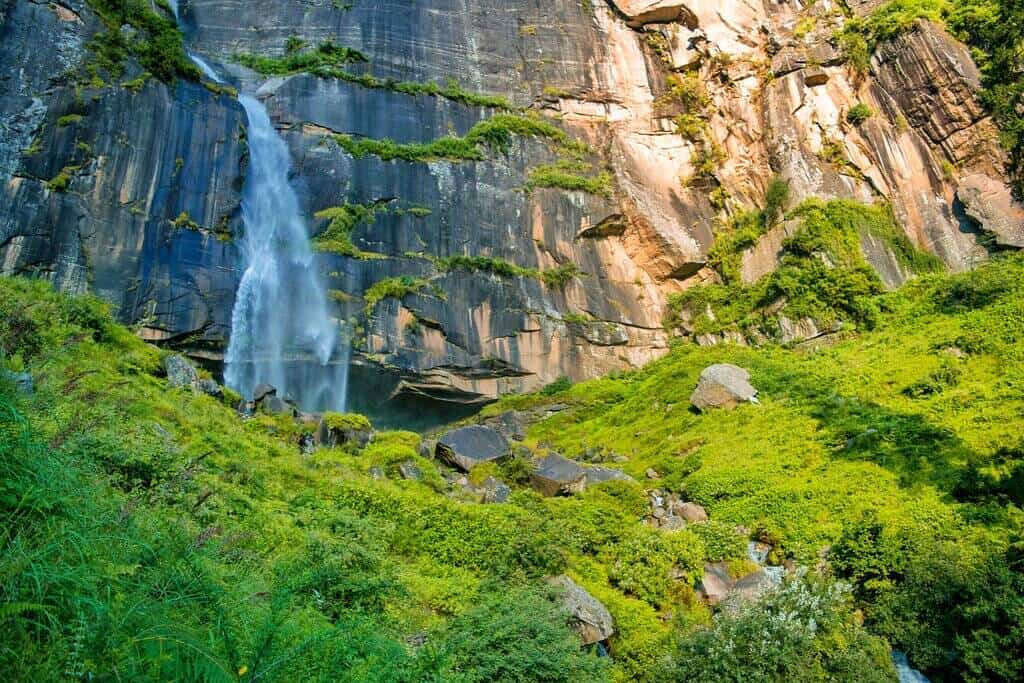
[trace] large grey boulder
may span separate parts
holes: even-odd
[[[749,383],[750,375],[745,369],[729,364],[717,364],[708,367],[701,373],[697,387],[690,398],[691,404],[701,411],[717,408],[732,409],[744,402],[756,402],[757,390]]]
[[[254,389],[252,398],[253,402],[258,403],[268,396],[277,396],[277,390],[274,386],[264,383],[257,385]]]
[[[536,465],[534,470],[531,474],[531,483],[534,488],[545,496],[555,496],[561,494],[569,494],[578,493],[584,490],[587,484],[587,472],[576,462],[557,454],[551,454],[541,459]]]
[[[344,446],[353,446],[360,449],[368,445],[374,439],[374,433],[372,425],[366,417],[358,414],[350,413],[343,414],[327,412],[321,417],[316,432],[316,440],[320,445],[330,448]],[[269,396],[264,401],[271,400]]]
[[[567,576],[561,575],[549,579],[549,583],[561,591],[564,606],[571,616],[573,628],[579,635],[584,645],[588,645],[608,639],[614,632],[614,624],[611,614],[605,606]]]
[[[998,245],[1019,248],[1024,248],[1024,205],[1014,199],[1010,187],[1005,183],[982,174],[972,174],[962,179],[957,189],[957,197],[963,206],[965,212],[984,231],[993,235]]]
[[[472,425],[447,432],[440,439],[436,447],[436,454],[439,459],[465,472],[469,472],[476,465],[502,458],[509,453],[509,444],[505,437],[493,428],[481,425]]]
[[[166,372],[168,383],[171,388],[182,388],[194,386],[198,380],[198,374],[194,366],[183,356],[179,354],[170,354],[164,357],[163,362],[164,368]]]

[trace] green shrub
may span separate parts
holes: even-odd
[[[867,105],[863,103],[858,103],[847,111],[846,120],[854,126],[859,126],[873,115],[871,108]]]
[[[613,583],[626,593],[657,606],[667,603],[670,598],[688,592],[693,582],[702,575],[704,548],[702,542],[698,536],[687,530],[666,533],[640,527],[621,544],[605,550],[610,556],[610,577]],[[678,578],[673,578],[673,571]]]
[[[491,593],[484,587],[484,595],[479,604],[465,614],[455,619],[444,634],[444,645],[452,651],[453,670],[461,676],[460,680],[475,683],[519,683],[523,681],[588,683],[609,680],[609,661],[580,650],[578,637],[569,629],[567,616],[552,599],[536,589],[516,588],[503,593]]]

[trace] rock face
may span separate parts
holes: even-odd
[[[1013,198],[1010,188],[1004,183],[981,174],[975,174],[962,179],[957,190],[957,197],[962,204],[965,212],[985,232],[993,235],[998,245],[1019,248],[1024,248],[1024,206]]]
[[[571,616],[574,630],[578,633],[584,645],[588,645],[606,640],[614,633],[614,623],[611,615],[605,606],[567,576],[561,575],[548,580],[550,584],[562,592],[563,604]]]
[[[375,207],[374,218],[354,225],[351,237],[357,248],[387,257],[361,259],[323,253],[316,265],[337,292],[338,317],[359,319],[352,366],[365,390],[349,396],[353,409],[372,412],[382,404],[417,414],[438,406],[475,406],[508,392],[534,390],[563,376],[578,380],[652,360],[668,350],[663,319],[668,295],[711,276],[705,265],[717,222],[727,213],[759,206],[773,175],[790,181],[794,202],[813,196],[889,202],[912,242],[936,253],[953,269],[965,269],[986,255],[955,205],[958,183],[976,174],[1004,183],[1003,158],[992,123],[977,101],[978,74],[965,48],[929,23],[880,46],[865,77],[854,76],[831,39],[843,19],[831,3],[784,3],[759,0],[616,0],[605,2],[507,0],[337,3],[317,0],[193,0],[180,6],[187,45],[243,90],[260,94],[291,149],[298,192],[314,232],[327,227],[313,213],[351,203]],[[83,0],[7,3],[0,35],[0,193],[0,273],[39,274],[67,292],[93,291],[114,303],[122,321],[137,324],[143,336],[216,364],[223,356],[239,274],[240,195],[246,172],[245,113],[234,98],[181,78],[172,86],[152,79],[131,87],[142,69],[129,61],[125,75],[76,90],[66,74],[85,73],[89,40],[104,28]],[[463,91],[503,96],[588,147],[582,174],[594,179],[606,168],[609,181],[593,193],[529,182],[561,157],[556,144],[515,136],[507,153],[487,152],[481,160],[434,158],[418,161],[352,155],[336,143],[335,134],[413,144],[466,133],[498,109],[307,74],[265,79],[232,61],[239,52],[278,57],[293,36],[313,45],[329,40],[362,51],[369,63],[349,67],[353,74],[405,82],[456,82]],[[684,73],[694,73],[706,92],[701,141],[680,134],[674,121],[686,109],[677,91]],[[524,275],[436,266],[436,260],[453,256],[484,257],[516,264]],[[885,244],[864,243],[865,256],[893,286],[907,277]],[[383,279],[403,277],[429,281],[402,296],[366,301],[364,293]],[[768,244],[743,264],[745,280],[771,272],[773,248]],[[860,126],[850,125],[845,113],[862,102],[875,114]],[[539,273],[571,265],[580,272],[546,283]],[[865,0],[852,6],[860,13],[877,3]],[[795,29],[805,19],[813,19],[810,33]]]
[[[436,447],[436,454],[439,459],[465,472],[469,472],[472,468],[479,464],[496,460],[506,456],[509,451],[509,444],[503,435],[491,428],[480,425],[472,425],[447,432],[439,440]]]
[[[745,369],[729,364],[717,364],[708,367],[701,373],[698,385],[690,399],[691,404],[700,411],[718,408],[733,409],[742,403],[756,401],[757,390],[749,383],[750,375]]]

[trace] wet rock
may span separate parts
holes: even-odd
[[[661,478],[658,472],[652,468],[648,468],[645,472],[646,477],[651,480],[657,480]]]
[[[716,364],[707,368],[701,373],[697,388],[690,397],[691,404],[701,411],[717,408],[732,409],[744,402],[756,402],[757,390],[749,383],[750,375],[745,369],[729,364]]]
[[[437,439],[429,439],[423,438],[418,445],[418,454],[426,459],[432,459],[435,455],[437,443]]]
[[[502,481],[494,477],[488,477],[482,484],[483,493],[482,502],[487,504],[506,503],[511,493],[511,488]]]
[[[163,358],[163,365],[167,376],[168,384],[171,388],[182,388],[194,386],[198,380],[198,375],[194,366],[183,356],[179,354],[169,354]]]
[[[588,486],[610,481],[635,481],[632,477],[618,469],[600,466],[593,466],[585,468],[586,486]]]
[[[708,515],[704,507],[698,504],[691,502],[681,502],[672,505],[672,513],[688,522],[702,522],[708,520]]]
[[[15,385],[16,392],[30,396],[34,391],[34,381],[31,374],[24,372],[17,372],[4,371],[4,378]]]
[[[585,489],[587,481],[586,472],[579,464],[558,454],[552,454],[543,458],[535,465],[535,469],[531,474],[531,483],[534,489],[546,496],[550,496],[579,493]]]
[[[287,414],[293,416],[297,415],[297,412],[293,405],[292,405],[284,399],[275,395],[265,396],[258,404],[259,411],[272,415],[283,415]]]
[[[271,385],[263,383],[256,385],[253,391],[252,401],[258,403],[268,396],[277,396],[277,389]]]
[[[299,437],[298,442],[299,450],[302,455],[311,455],[315,452],[316,442],[315,438],[312,433],[304,432]]]
[[[505,437],[493,428],[481,425],[473,425],[446,432],[437,443],[436,454],[439,459],[465,472],[469,472],[475,465],[500,459],[509,453],[509,444]]]
[[[588,645],[606,640],[614,633],[614,624],[611,614],[605,606],[567,576],[561,575],[549,579],[549,583],[561,591],[563,603],[572,620],[573,629],[578,633],[584,645]]]
[[[1024,205],[1014,199],[1010,187],[1005,183],[981,174],[972,174],[962,179],[957,189],[957,197],[962,204],[965,212],[984,231],[994,236],[997,244],[1005,247],[1024,248]]]
[[[768,544],[751,540],[748,544],[748,549],[747,554],[749,559],[758,565],[762,565],[766,564],[768,557],[772,550],[772,546]]]

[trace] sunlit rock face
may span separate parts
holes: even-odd
[[[326,227],[313,213],[348,203],[387,207],[353,229],[352,244],[385,259],[321,255],[316,266],[328,277],[337,317],[354,321],[352,407],[381,403],[474,405],[506,392],[533,390],[564,375],[577,380],[646,362],[666,352],[667,336],[661,324],[668,295],[712,277],[704,263],[720,221],[731,212],[758,206],[772,177],[788,179],[795,200],[816,196],[889,202],[910,238],[957,270],[983,259],[972,220],[955,200],[960,178],[977,174],[1004,188],[1003,159],[993,125],[977,102],[977,73],[965,48],[928,23],[878,49],[868,74],[855,75],[831,41],[842,19],[835,3],[721,2],[454,0],[265,1],[189,0],[177,8],[191,49],[246,92],[257,92],[289,148],[298,200],[314,231]],[[0,180],[7,195],[0,210],[0,268],[5,272],[36,272],[73,291],[92,290],[112,301],[142,335],[218,361],[226,345],[239,271],[240,204],[248,158],[242,134],[246,116],[234,98],[185,81],[169,87],[151,80],[136,92],[116,84],[76,97],[60,75],[86,58],[85,42],[99,24],[81,0],[59,6],[13,2],[6,11],[0,63],[20,66],[0,87]],[[350,70],[399,81],[457,83],[464,91],[504,96],[588,146],[588,174],[610,173],[607,196],[557,188],[524,189],[533,169],[560,159],[552,145],[524,137],[482,161],[383,161],[372,154],[355,159],[331,139],[334,134],[411,143],[464,134],[496,110],[304,74],[266,79],[233,62],[240,51],[279,57],[293,36],[313,46],[328,40],[361,51],[369,61]],[[541,272],[574,263],[581,273],[562,285],[480,271],[438,270],[434,260],[457,255],[491,257]],[[681,136],[675,118],[685,111],[673,87],[684,74],[695,74],[706,92],[704,141]],[[375,283],[405,275],[430,284],[367,306],[362,296]],[[866,255],[891,286],[906,277],[883,245],[864,244]],[[771,271],[774,252],[769,245],[746,265],[748,279]],[[77,166],[64,193],[45,185],[67,166]],[[858,126],[847,121],[848,110],[863,102],[874,114]],[[700,168],[711,142],[721,152],[710,170]],[[72,125],[56,125],[69,112],[83,115]]]

